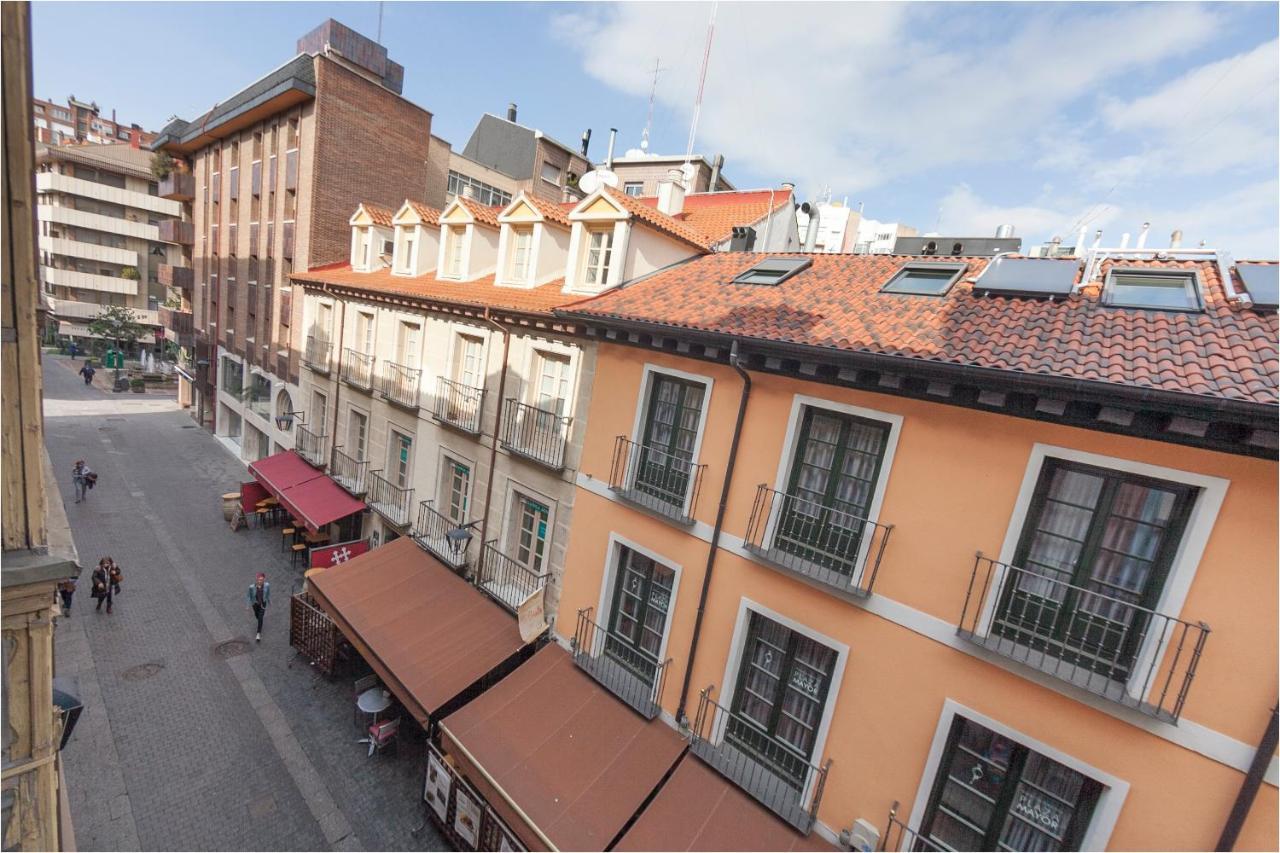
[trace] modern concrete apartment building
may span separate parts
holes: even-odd
[[[517,106],[510,103],[505,118],[486,113],[479,121],[461,154],[450,159],[449,198],[462,194],[469,185],[474,197],[486,204],[505,205],[522,189],[551,202],[580,199],[583,195],[577,188],[577,180],[592,167],[584,152],[551,138],[541,131],[517,123]]]
[[[127,124],[117,120],[113,109],[110,118],[101,115],[101,109],[96,102],[83,102],[70,95],[64,105],[50,100],[32,99],[34,138],[36,142],[58,145],[86,142],[98,144],[128,143],[134,147],[149,145],[156,138],[156,134],[143,130],[137,123]]]
[[[153,147],[179,160],[178,183],[189,182],[191,223],[171,222],[172,239],[190,249],[190,274],[195,350],[191,373],[193,415],[252,461],[295,443],[291,424],[278,429],[275,416],[303,408],[298,387],[302,305],[289,284],[292,271],[345,259],[349,252],[347,221],[360,201],[395,207],[403,200],[406,187],[426,187],[432,114],[400,97],[403,68],[387,58],[387,50],[331,19],[298,40],[296,56],[192,121],[176,120],[165,127]]]
[[[40,270],[45,291],[49,295],[60,334],[83,338],[89,336],[87,324],[108,306],[126,306],[147,327],[160,328],[158,309],[167,296],[159,278],[161,265],[175,263],[179,256],[178,247],[163,240],[160,222],[181,215],[180,203],[159,196],[159,186],[150,173],[151,154],[130,145],[36,145]]]

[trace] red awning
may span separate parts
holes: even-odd
[[[299,521],[314,532],[337,520],[364,510],[367,504],[350,495],[330,478],[306,462],[293,450],[278,453],[250,464],[249,469],[256,479]]]

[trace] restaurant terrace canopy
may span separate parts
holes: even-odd
[[[250,463],[249,470],[256,480],[296,519],[302,522],[311,532],[316,532],[333,522],[366,509],[366,504],[350,495],[329,477],[306,462],[292,449]]]

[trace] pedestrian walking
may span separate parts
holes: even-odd
[[[61,598],[63,614],[68,617],[71,615],[72,602],[77,583],[76,578],[72,577],[68,577],[58,584],[58,592]]]
[[[72,360],[75,360],[78,354],[78,346],[73,340],[68,346],[69,353]]]
[[[256,576],[255,583],[248,588],[247,601],[256,618],[256,641],[260,642],[265,612],[269,603],[270,593],[270,584],[266,580],[265,574],[260,572]]]
[[[122,569],[115,562],[113,558],[107,557],[108,563],[108,577],[113,595],[118,595],[121,591],[121,584],[123,577]]]
[[[87,491],[92,488],[98,476],[88,467],[84,460],[77,460],[73,468],[73,482],[75,487],[76,503],[80,503],[87,498]]]
[[[90,360],[87,359],[78,373],[84,377],[85,385],[90,385],[96,372]]]
[[[107,613],[111,615],[113,607],[113,592],[110,577],[109,558],[102,558],[92,574],[92,596],[98,601],[94,612],[100,612],[105,601],[107,607]]]

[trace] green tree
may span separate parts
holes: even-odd
[[[176,165],[176,161],[166,152],[160,151],[154,153],[151,159],[150,166],[150,170],[153,177],[158,181],[167,178],[173,171]]]
[[[109,306],[87,325],[90,333],[114,342],[116,349],[120,351],[122,342],[132,344],[142,337],[145,331],[136,314],[130,308],[119,306]]]

